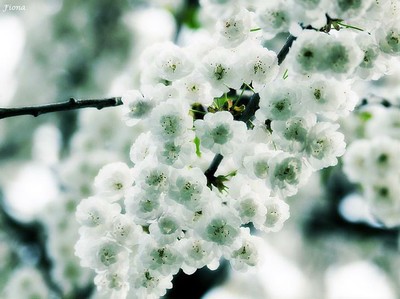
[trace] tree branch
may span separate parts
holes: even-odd
[[[111,97],[113,98],[83,100],[72,98],[68,101],[38,106],[15,108],[0,108],[0,119],[16,116],[25,115],[31,115],[35,117],[39,116],[39,115],[48,113],[86,108],[90,107],[100,109],[107,107],[112,107],[122,105],[121,97]],[[259,102],[260,98],[257,92],[251,98],[239,120],[247,123],[253,117],[255,112],[259,107]],[[209,185],[215,178],[215,174],[223,158],[222,154],[217,154],[209,167],[205,172]],[[291,46],[296,39],[296,37],[289,35],[288,39],[278,54],[277,53],[278,64],[281,64],[284,60],[289,52]]]
[[[78,99],[72,98],[68,101],[43,105],[26,107],[16,108],[0,108],[0,119],[17,116],[24,115],[31,115],[35,117],[39,116],[39,115],[48,113],[86,108],[94,108],[101,109],[107,107],[112,107],[122,105],[121,97],[111,97],[113,98],[95,99]]]
[[[258,93],[255,93],[250,99],[244,111],[239,120],[245,122],[248,126],[248,121],[253,117],[256,111],[259,107],[259,102],[260,98]],[[214,158],[209,167],[205,172],[205,175],[207,179],[207,184],[210,185],[215,181],[215,173],[223,159],[223,157],[221,154],[217,154]],[[290,34],[284,45],[277,55],[278,62],[279,66],[284,60],[289,52],[291,46],[296,39],[296,37]]]
[[[282,48],[277,55],[279,65],[284,61],[286,57],[289,52],[290,48],[295,40],[298,38],[292,35],[289,35],[289,36],[286,41],[286,42]]]
[[[224,157],[220,154],[216,154],[213,159],[213,160],[208,168],[204,173],[207,179],[207,183],[210,187],[214,181],[215,177],[214,175],[218,168],[223,158]]]
[[[23,115],[31,115],[35,117],[40,116],[38,115],[55,112],[87,108],[94,108],[101,109],[107,107],[112,107],[122,105],[121,97],[111,97],[113,98],[97,99],[78,99],[72,98],[68,101],[50,104],[35,106],[15,108],[0,108],[0,119]],[[281,64],[286,57],[292,44],[297,37],[290,35],[282,49],[277,55],[278,60],[278,64]],[[254,114],[255,110],[257,110],[258,102],[254,102],[256,105],[250,106],[251,101],[250,101],[240,120],[247,122]]]
[[[248,125],[248,122],[258,109],[259,107],[259,102],[260,98],[258,93],[255,93],[250,99],[247,105],[246,104],[246,108],[241,116],[240,115],[239,121],[243,121],[244,122]]]

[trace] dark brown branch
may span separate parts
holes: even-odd
[[[260,98],[258,93],[255,93],[250,99],[247,105],[245,110],[239,119],[239,120],[244,122],[247,124],[250,119],[255,113],[255,112],[259,107],[259,102]],[[215,174],[219,166],[222,161],[223,157],[221,154],[216,154],[213,160],[208,168],[205,172],[205,175],[207,179],[207,182],[208,186],[214,185],[216,179]]]
[[[25,115],[31,115],[35,117],[39,116],[39,115],[48,113],[86,108],[90,107],[100,109],[107,107],[112,107],[122,105],[121,97],[113,97],[111,98],[99,99],[81,100],[72,98],[68,101],[38,106],[15,108],[0,108],[0,119],[16,116]],[[259,107],[259,96],[257,93],[252,96],[239,120],[244,122],[247,124],[249,120],[253,117],[255,112]],[[215,178],[215,174],[223,158],[222,154],[217,154],[209,167],[205,172],[209,184],[212,183]],[[278,60],[278,64],[281,64],[284,60],[289,52],[289,50],[296,38],[295,36],[289,35],[288,39],[283,47],[277,55]]]
[[[289,35],[289,36],[286,41],[286,42],[278,54],[277,53],[278,63],[279,65],[284,61],[286,57],[289,52],[290,48],[295,40],[296,40],[296,37],[292,35]]]
[[[259,108],[259,102],[260,98],[258,93],[255,93],[250,99],[244,111],[239,120],[245,122],[248,126],[248,121],[253,117],[255,113]],[[207,183],[210,187],[216,179],[215,174],[219,166],[222,161],[223,157],[221,154],[217,154],[214,158],[209,167],[205,172],[205,175],[207,179]],[[283,62],[289,52],[291,46],[296,39],[296,37],[290,34],[286,42],[280,51],[277,55],[279,66]]]
[[[209,186],[213,185],[215,178],[215,173],[217,170],[223,158],[224,157],[220,154],[216,154],[213,159],[213,160],[208,168],[204,173],[207,179],[207,185]]]
[[[0,119],[23,115],[31,115],[35,117],[39,116],[39,115],[48,113],[86,108],[94,108],[101,109],[107,107],[112,107],[122,105],[121,97],[111,97],[113,98],[97,99],[76,99],[72,98],[68,101],[37,106],[14,108],[0,108]],[[278,58],[278,64],[281,64],[286,57],[292,44],[296,37],[290,35],[285,44],[277,56]],[[254,106],[249,103],[240,120],[247,122],[254,114],[258,106],[258,102],[256,102]]]
[[[122,105],[121,97],[111,97],[113,98],[97,99],[76,99],[72,98],[68,101],[43,105],[26,107],[16,108],[0,108],[0,119],[17,116],[24,115],[31,115],[35,117],[39,116],[39,115],[48,113],[86,108],[94,108],[101,109],[107,107],[112,107]]]
[[[248,126],[249,127],[248,121],[253,117],[256,111],[259,107],[259,102],[260,98],[258,93],[255,93],[250,99],[247,105],[245,110],[239,119],[241,121],[245,122]]]

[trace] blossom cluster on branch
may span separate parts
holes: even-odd
[[[372,215],[374,215],[378,222],[386,227],[392,228],[400,225],[400,217],[399,219],[400,207],[399,197],[400,191],[400,161],[398,157],[400,149],[400,110],[395,107],[383,107],[379,105],[372,105],[359,111],[355,116],[361,124],[360,126],[363,133],[360,138],[350,143],[343,160],[344,171],[350,180],[355,183],[359,184],[363,196]]]
[[[227,259],[235,270],[243,271],[258,264],[257,237],[250,229],[251,224],[257,231],[278,232],[289,217],[289,207],[284,199],[297,193],[313,172],[336,164],[345,151],[344,135],[339,131],[338,118],[349,114],[360,100],[352,88],[354,81],[376,79],[389,72],[391,59],[400,54],[400,22],[395,1],[272,1],[203,1],[201,8],[215,23],[215,31],[192,37],[187,45],[179,46],[169,42],[156,44],[145,50],[141,58],[141,87],[137,90],[128,91],[123,97],[123,118],[127,125],[142,131],[131,147],[129,156],[133,166],[120,162],[107,164],[99,172],[94,183],[96,194],[81,201],[76,210],[80,237],[75,247],[76,254],[81,260],[81,265],[96,270],[95,284],[104,298],[157,298],[164,295],[171,285],[172,277],[181,269],[188,275],[205,266],[216,270],[222,257]],[[286,31],[296,38],[284,61],[275,52],[264,47],[262,42]]]

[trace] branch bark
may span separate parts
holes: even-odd
[[[34,106],[17,108],[0,108],[0,119],[23,115],[31,115],[35,117],[40,116],[38,115],[54,112],[72,110],[86,108],[90,107],[100,109],[107,107],[115,107],[123,104],[120,96],[111,98],[99,99],[78,99],[72,98],[68,101],[38,106]],[[255,112],[259,107],[259,102],[260,98],[257,92],[251,98],[239,120],[247,123],[253,117]],[[205,172],[209,184],[215,179],[215,174],[223,158],[222,154],[217,154],[209,167]],[[289,35],[288,39],[280,51],[277,56],[279,66],[284,60],[289,52],[291,46],[296,39],[296,37]]]
[[[78,99],[72,98],[68,101],[56,103],[34,106],[15,108],[0,108],[0,119],[17,116],[26,115],[31,115],[35,117],[47,113],[56,112],[86,108],[94,108],[101,109],[107,107],[113,107],[122,105],[121,97],[110,97],[112,98],[96,99]],[[278,64],[281,64],[286,57],[292,44],[297,37],[290,35],[282,49],[277,55],[278,60]],[[247,122],[257,109],[258,101],[255,106],[248,105],[245,110],[241,119],[239,119]]]
[[[0,119],[17,116],[24,115],[31,115],[35,117],[47,113],[63,111],[80,109],[85,108],[94,108],[101,109],[107,107],[112,107],[122,105],[121,97],[110,97],[112,98],[96,99],[79,99],[71,98],[70,100],[63,102],[34,106],[15,108],[0,108]]]
[[[298,38],[292,35],[289,35],[289,36],[286,41],[286,42],[282,48],[277,55],[279,65],[284,61],[286,57],[289,52],[290,48],[295,40]]]
[[[248,126],[248,121],[253,117],[256,111],[259,107],[259,102],[260,98],[258,93],[255,93],[250,99],[244,111],[239,120],[245,122]],[[223,157],[221,154],[217,154],[214,158],[209,167],[205,172],[205,177],[206,175],[208,185],[212,184],[215,180],[215,173],[223,159]],[[284,60],[289,52],[291,46],[296,39],[296,37],[290,34],[284,45],[277,55],[278,62],[279,66]]]

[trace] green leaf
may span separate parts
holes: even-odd
[[[199,157],[201,157],[200,144],[200,140],[197,136],[194,138],[194,142],[196,147],[196,155]]]
[[[373,114],[367,111],[363,111],[365,112],[361,112],[359,115],[359,116],[361,120],[361,121],[366,122],[372,118],[373,116]]]
[[[185,23],[189,28],[194,29],[198,29],[201,27],[201,23],[198,20],[198,9],[195,7],[190,7],[190,8],[186,10]]]
[[[288,69],[286,69],[283,75],[283,79],[286,80],[288,77]]]
[[[226,192],[228,191],[228,187],[225,184],[225,182],[229,181],[231,177],[235,176],[237,173],[237,171],[235,170],[225,175],[220,175],[215,178],[215,179],[212,183],[219,191],[220,192]]]
[[[221,109],[228,100],[226,93],[225,93],[223,97],[221,97],[216,100],[217,102],[217,107]]]

